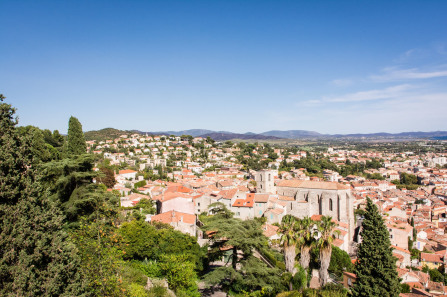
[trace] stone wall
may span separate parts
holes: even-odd
[[[278,195],[292,197],[296,200],[290,202],[287,207],[287,213],[300,218],[307,216],[320,215],[329,216],[338,221],[348,224],[349,228],[348,232],[350,241],[353,241],[354,231],[354,225],[353,198],[350,189],[330,190],[322,189],[291,187],[282,187],[278,186],[277,191]]]

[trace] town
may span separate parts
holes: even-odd
[[[371,199],[378,208],[384,219],[391,243],[401,284],[407,285],[410,290],[434,296],[447,294],[444,284],[445,268],[447,264],[447,235],[444,230],[447,225],[447,165],[445,142],[418,141],[418,151],[394,151],[374,149],[377,145],[370,145],[368,149],[358,150],[329,146],[324,150],[315,151],[257,143],[247,144],[243,142],[216,142],[210,138],[179,136],[130,134],[102,141],[91,140],[87,142],[89,152],[102,157],[95,170],[99,171],[104,164],[113,169],[116,182],[107,191],[119,192],[121,209],[133,209],[142,200],[153,201],[154,212],[145,214],[145,221],[169,224],[178,230],[196,237],[202,246],[208,243],[208,234],[202,230],[201,216],[211,213],[216,203],[221,203],[239,219],[264,218],[263,231],[273,246],[280,238],[279,225],[285,216],[290,215],[300,218],[309,217],[317,222],[323,216],[330,216],[336,225],[336,238],[332,244],[350,255],[351,261],[355,264],[357,247],[361,241],[360,230],[367,198]],[[356,279],[355,273],[345,271],[342,278],[332,280],[349,288]],[[318,286],[318,275],[314,275],[310,285]],[[308,168],[294,166],[308,164]],[[315,164],[324,164],[315,170]]]

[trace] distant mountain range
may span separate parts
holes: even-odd
[[[123,134],[136,133],[154,135],[173,135],[177,136],[186,135],[190,135],[194,137],[210,137],[217,141],[222,141],[234,139],[241,139],[246,140],[250,139],[259,140],[292,139],[373,139],[447,139],[447,131],[421,132],[384,133],[386,132],[363,134],[322,134],[314,131],[300,130],[286,130],[288,131],[275,130],[259,133],[248,132],[243,134],[224,131],[215,131],[203,129],[195,129],[176,131],[145,132],[137,130],[124,131],[111,128],[106,128],[98,131],[90,131],[85,133],[87,140],[97,139],[102,140],[116,138]]]

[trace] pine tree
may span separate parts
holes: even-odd
[[[69,157],[78,155],[85,154],[86,152],[86,144],[84,135],[82,130],[82,126],[78,119],[72,116],[71,116],[69,120],[69,123],[67,139],[67,152]]]
[[[359,246],[358,253],[358,260],[354,271],[357,277],[352,289],[352,296],[379,296],[383,297],[392,296],[399,296],[400,288],[396,266],[396,260],[392,254],[392,250],[388,231],[385,226],[384,222],[377,208],[368,197],[365,218],[362,225],[363,229],[360,235],[362,236],[362,242]]]
[[[0,93],[0,296],[83,296],[83,288],[78,270],[79,260],[76,255],[76,249],[73,244],[69,242],[67,234],[61,229],[63,216],[50,200],[46,198],[40,184],[36,180],[36,175],[32,160],[32,151],[27,145],[28,141],[21,139],[15,126],[17,122],[14,116],[15,110],[8,104],[2,102],[4,98]]]

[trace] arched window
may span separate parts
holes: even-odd
[[[262,183],[262,174],[260,174],[260,180]]]
[[[338,194],[337,199],[337,220],[340,221],[341,221],[340,218],[340,197]]]
[[[332,211],[333,209],[333,204],[332,199],[329,199],[329,210]]]
[[[323,203],[321,195],[322,196],[321,194],[317,199],[318,199],[319,215],[322,215],[323,213],[322,208],[323,210]]]
[[[268,180],[270,183],[271,179],[271,174],[269,174],[268,176]]]

